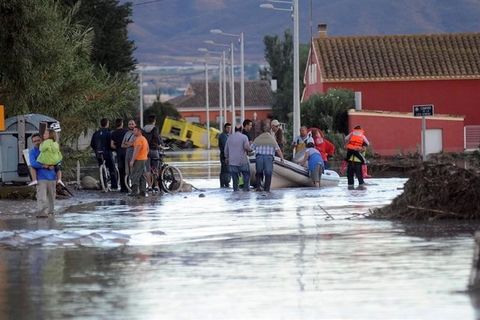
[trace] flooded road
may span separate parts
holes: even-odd
[[[218,189],[218,155],[201,152],[193,154],[178,153],[168,161],[182,168],[185,179],[202,191],[156,197],[132,203],[119,199],[74,207],[53,219],[36,221],[32,224],[13,220],[4,222],[0,229],[0,319],[322,319],[477,319],[476,308],[469,296],[457,292],[466,289],[473,252],[473,239],[469,232],[455,232],[442,236],[424,231],[431,227],[423,225],[413,227],[391,222],[365,219],[369,209],[387,204],[399,193],[406,179],[369,179],[368,190],[347,190],[346,179],[342,178],[339,186],[317,190],[307,188],[275,190],[269,194]]]

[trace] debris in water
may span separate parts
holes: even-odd
[[[418,170],[412,173],[411,178],[404,184],[404,192],[393,200],[391,204],[385,207],[373,210],[370,216],[372,218],[400,219],[405,220],[435,220],[446,219],[469,220],[480,219],[480,174],[473,170],[469,170],[458,167],[452,164],[436,164],[427,162]]]

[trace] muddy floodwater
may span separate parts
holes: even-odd
[[[317,190],[308,188],[274,190],[269,194],[254,192],[235,192],[218,188],[219,155],[215,152],[179,153],[169,154],[167,161],[180,167],[187,181],[199,190],[189,193],[149,197],[145,200],[126,201],[121,198],[76,206],[52,219],[39,220],[11,219],[2,221],[0,227],[0,319],[436,319],[479,319],[475,298],[460,292],[466,289],[471,266],[474,243],[471,231],[451,226],[408,225],[364,218],[369,209],[385,205],[401,192],[406,178],[368,179],[368,190],[347,190],[346,179],[342,178],[339,186]]]

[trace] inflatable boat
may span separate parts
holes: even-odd
[[[275,157],[274,162],[273,172],[271,186],[272,189],[293,187],[310,187],[313,185],[308,173],[308,169],[300,165],[287,160],[281,161],[280,157]],[[325,170],[321,177],[320,185],[321,187],[332,186],[337,186],[341,177],[334,170]],[[255,157],[249,157],[250,163],[251,183],[255,184]]]

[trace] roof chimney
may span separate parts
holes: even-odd
[[[271,91],[273,92],[277,92],[277,79],[273,79],[273,77],[270,82],[271,87]]]
[[[327,24],[318,24],[317,29],[318,27],[318,36],[321,37],[326,37],[327,35]]]

